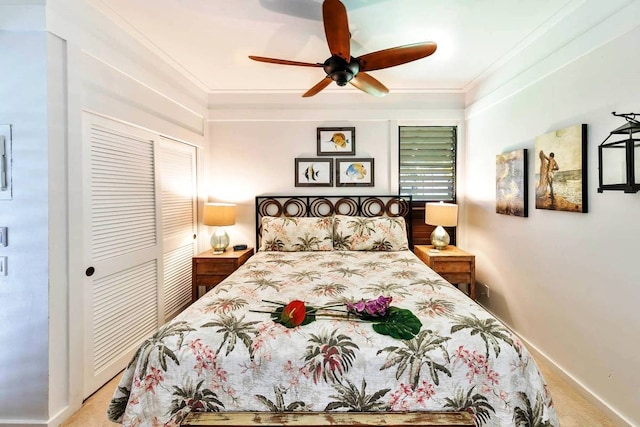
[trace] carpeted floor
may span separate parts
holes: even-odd
[[[539,366],[550,390],[562,427],[614,427],[613,423],[609,420],[575,390],[574,390],[546,364],[538,361]],[[80,410],[62,424],[62,427],[113,427],[119,425],[106,420],[106,411],[113,392],[116,389],[120,374],[86,400]]]

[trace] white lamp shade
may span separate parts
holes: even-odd
[[[429,202],[425,204],[425,223],[430,225],[448,227],[452,227],[457,226],[458,210],[458,205],[456,204],[439,202],[438,203]]]
[[[236,205],[227,203],[205,203],[203,214],[203,224],[211,226],[225,226],[234,225],[236,220]]]

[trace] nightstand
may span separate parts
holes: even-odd
[[[431,268],[449,282],[453,284],[469,283],[469,295],[471,299],[475,300],[475,256],[467,252],[452,245],[447,246],[446,249],[435,252],[429,252],[435,248],[431,245],[414,245],[414,251],[415,255]]]
[[[197,301],[199,288],[204,286],[206,291],[214,287],[221,282],[243,264],[254,254],[254,248],[249,248],[236,251],[228,249],[223,254],[214,255],[211,249],[192,258],[192,302]]]

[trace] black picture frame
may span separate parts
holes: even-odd
[[[333,187],[333,159],[323,158],[295,158],[295,187]]]
[[[356,141],[355,134],[355,127],[317,127],[317,156],[332,156],[355,155],[356,150],[355,145]]]
[[[343,159],[339,158],[335,159],[336,165],[336,187],[373,187],[375,184],[375,162],[373,158],[347,158]]]

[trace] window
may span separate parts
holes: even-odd
[[[399,160],[400,195],[411,195],[414,201],[455,201],[456,167],[456,126],[399,126],[399,147],[400,151]]]

